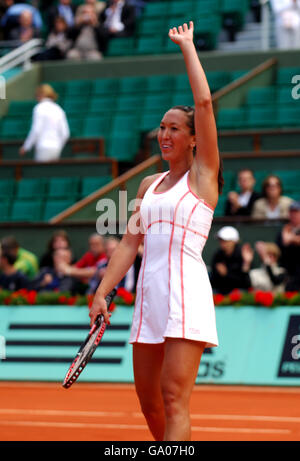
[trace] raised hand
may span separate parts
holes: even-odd
[[[171,40],[178,45],[182,46],[181,45],[187,42],[193,42],[193,38],[194,26],[192,21],[189,21],[189,26],[185,23],[184,22],[183,26],[175,27],[170,29],[168,34]]]

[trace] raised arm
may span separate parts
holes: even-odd
[[[185,24],[176,28],[170,29],[169,34],[170,39],[175,43],[180,46],[184,59],[194,100],[195,110],[196,157],[195,160],[199,167],[209,170],[212,174],[217,175],[219,170],[219,157],[217,133],[215,120],[212,103],[211,95],[206,76],[199,59],[193,40],[194,27],[192,20],[189,25]]]

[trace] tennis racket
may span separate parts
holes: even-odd
[[[103,314],[97,315],[97,317],[84,342],[82,344],[75,358],[69,368],[62,385],[64,388],[68,388],[76,381],[83,370],[92,357],[104,334],[106,327]],[[107,296],[105,299],[107,304],[108,310],[114,297],[115,297],[117,290],[113,289]]]

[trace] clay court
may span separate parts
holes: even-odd
[[[63,389],[60,383],[35,383],[1,382],[0,432],[2,441],[153,441],[141,413],[133,385],[129,384],[89,384],[77,383],[67,390]],[[299,403],[300,389],[296,388],[197,385],[194,390],[191,403],[192,441],[300,441],[300,410]]]

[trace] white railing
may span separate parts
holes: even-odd
[[[31,67],[31,60],[30,62],[31,57],[38,53],[42,49],[43,43],[43,39],[33,39],[16,48],[12,51],[0,58],[0,74],[5,72],[18,66],[22,65],[25,70]]]

